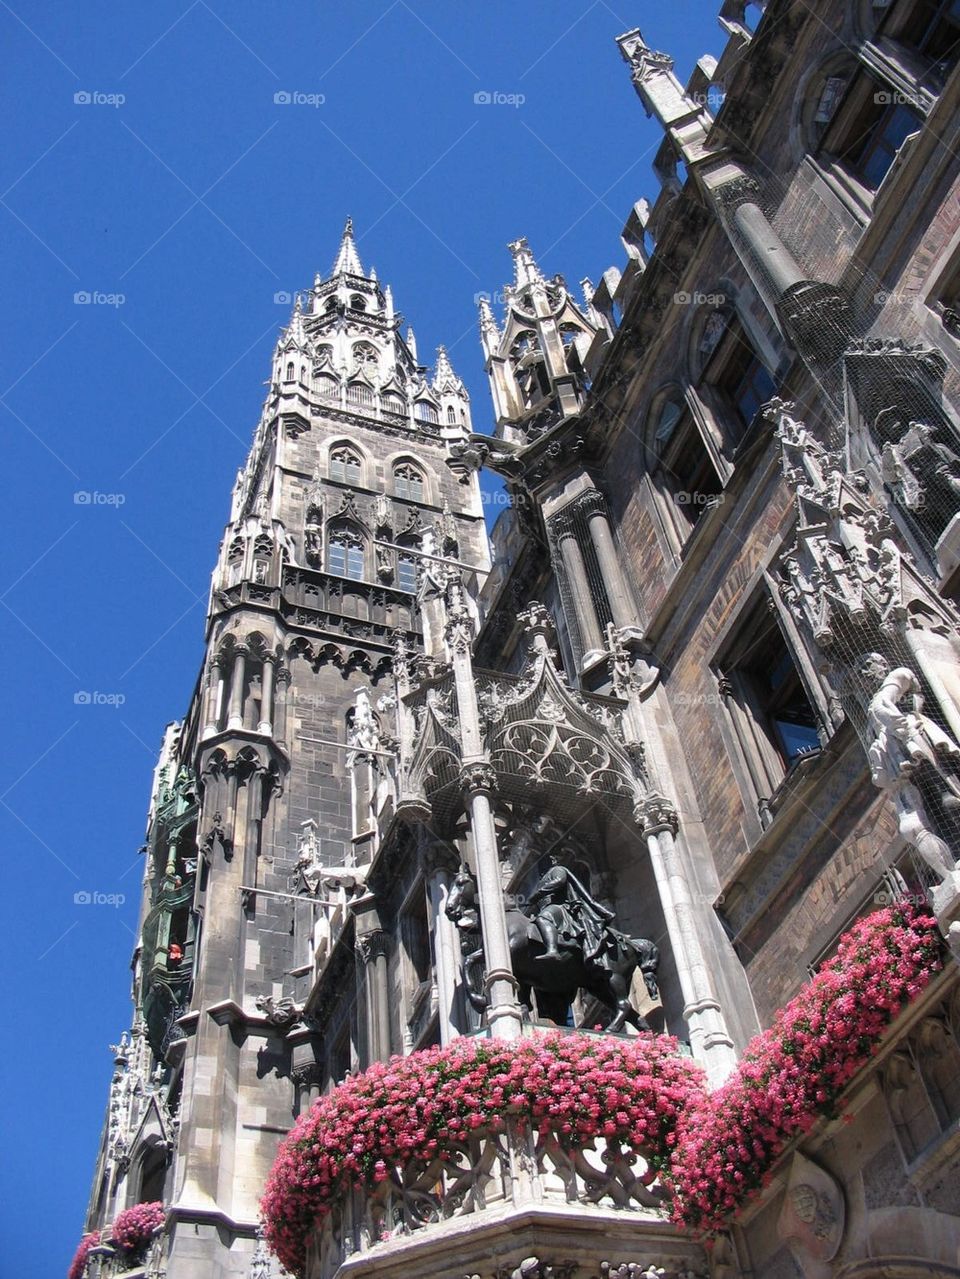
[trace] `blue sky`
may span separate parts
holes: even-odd
[[[6,302],[0,350],[7,528],[0,589],[7,761],[0,790],[0,833],[5,851],[4,930],[9,1010],[1,1069],[6,1149],[1,1196],[8,1274],[62,1275],[79,1235],[111,1068],[108,1046],[130,1022],[128,963],[134,940],[145,808],[162,726],[184,711],[199,667],[207,589],[235,472],[244,458],[261,402],[273,342],[290,309],[273,301],[330,269],[345,215],[353,214],[363,263],[374,264],[416,332],[422,361],[443,341],[472,395],[475,428],[490,429],[489,407],[476,333],[475,294],[500,288],[511,272],[506,242],[526,233],[545,270],[578,281],[622,260],[619,231],[634,200],[656,194],[649,164],[660,134],[645,117],[613,37],[638,24],[651,44],[674,53],[681,78],[722,43],[712,3],[570,5],[381,0],[346,5],[213,0],[137,5],[109,0],[29,6],[0,0],[4,57],[0,224]],[[76,902],[77,892],[125,898],[119,905]],[[524,98],[519,105],[474,102],[484,92]],[[277,93],[324,100],[277,103]]]

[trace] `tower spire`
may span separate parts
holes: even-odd
[[[353,235],[353,220],[349,215],[346,220],[339,249],[332,271],[333,276],[345,273],[363,277],[363,270],[356,247]]]
[[[535,260],[526,237],[521,237],[508,245],[514,260],[515,285],[518,289],[530,284],[544,282],[542,274],[538,265]]]

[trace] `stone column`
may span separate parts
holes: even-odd
[[[492,1036],[510,1039],[518,1038],[522,1032],[522,1016],[516,997],[516,984],[512,971],[496,834],[491,798],[496,786],[496,776],[484,748],[471,655],[472,621],[465,602],[460,574],[450,574],[446,587],[447,621],[445,629],[445,641],[453,666],[461,734],[462,764],[460,779],[470,819],[475,848],[478,891],[486,969],[485,982],[488,994],[487,1020]]]
[[[275,659],[271,654],[264,658],[262,669],[260,719],[257,728],[257,732],[272,737],[273,729],[273,695]]]
[[[223,658],[218,655],[213,658],[209,664],[205,722],[202,732],[202,738],[205,739],[217,733],[219,725],[219,719],[224,691],[224,679]]]
[[[684,1000],[683,1015],[688,1024],[692,1050],[706,1070],[709,1084],[716,1088],[726,1079],[736,1064],[736,1055],[711,978],[700,939],[701,925],[694,907],[686,874],[676,845],[677,815],[672,805],[662,797],[651,795],[642,807],[643,834],[646,839]]]
[[[243,726],[244,688],[245,684],[247,649],[239,648],[235,651],[231,676],[230,699],[227,724],[227,731],[241,730]]]
[[[639,630],[637,611],[614,544],[604,497],[598,490],[590,490],[576,501],[576,505],[586,516],[593,545],[595,549],[615,625],[622,630]]]
[[[275,675],[275,687],[273,711],[273,733],[276,743],[286,749],[287,716],[288,706],[288,691],[291,680],[290,669],[278,663]]]
[[[555,523],[563,565],[573,598],[577,625],[582,641],[584,652],[581,662],[585,665],[600,657],[604,651],[600,628],[589,585],[584,558],[569,516],[560,515]]]
[[[457,979],[460,967],[460,949],[459,934],[455,924],[444,913],[452,875],[457,869],[457,859],[446,846],[435,843],[426,847],[421,854],[429,896],[434,943],[438,997],[438,1019],[441,1042],[444,1046],[460,1033],[456,1018],[458,1007]]]
[[[378,930],[357,936],[356,949],[365,970],[367,1039],[371,1061],[386,1061],[391,1053],[389,972],[388,961],[390,939],[388,933]]]

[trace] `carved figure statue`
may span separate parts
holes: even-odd
[[[948,766],[960,763],[960,748],[946,732],[923,712],[919,681],[910,667],[898,667],[891,670],[879,654],[869,654],[862,665],[863,671],[881,679],[880,687],[871,699],[868,708],[868,726],[872,739],[867,750],[873,783],[891,794],[897,812],[901,834],[916,849],[931,868],[943,878],[954,870],[954,859],[947,844],[935,831],[914,778],[923,770],[937,779],[941,792],[941,805],[948,810],[960,808],[960,785]],[[904,710],[900,704],[909,697],[910,709]]]
[[[362,688],[357,691],[350,732],[351,744],[363,750],[378,750],[380,745],[379,725],[372,708],[368,692]]]

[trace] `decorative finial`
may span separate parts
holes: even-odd
[[[363,276],[363,270],[354,241],[353,222],[352,217],[348,216],[346,220],[339,250],[332,271],[332,275],[347,274]]]

